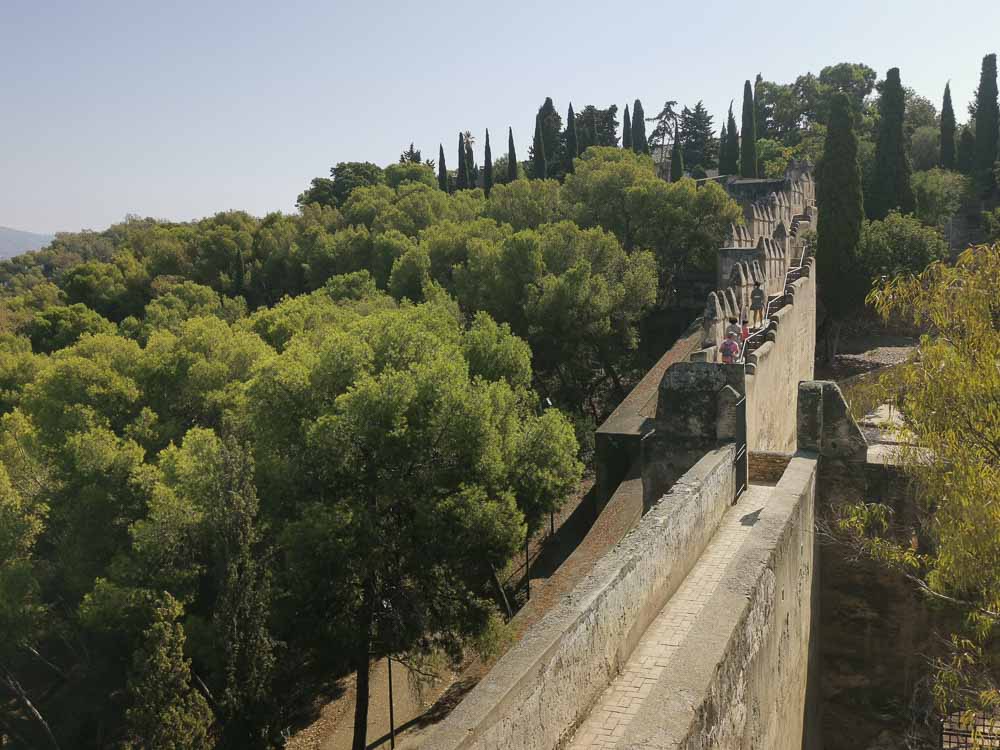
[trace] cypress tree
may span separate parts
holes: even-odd
[[[718,166],[720,175],[725,175],[726,173],[725,169],[727,157],[727,139],[728,141],[727,126],[725,122],[722,126],[719,138],[719,145]]]
[[[478,183],[478,170],[472,148],[470,134],[467,133],[465,139],[465,156],[468,187],[471,189],[476,187]]]
[[[725,170],[720,170],[721,174],[736,175],[739,167],[739,134],[737,129],[731,100],[728,113],[727,127],[726,162]]]
[[[756,177],[756,132],[753,93],[751,83],[748,78],[745,82],[742,116],[742,123],[740,147],[740,176],[747,178]]]
[[[518,165],[512,132],[512,128],[509,126],[508,132],[509,136],[508,143],[507,167],[508,169],[508,181],[512,182],[518,178]]]
[[[646,135],[644,112],[640,99],[636,99],[633,105],[631,123],[631,133],[633,150],[637,153],[649,154],[649,146]]]
[[[950,83],[946,83],[940,121],[940,164],[942,168],[950,170],[955,168],[956,125],[950,90]]]
[[[540,119],[536,117],[536,125],[532,150],[532,158],[533,172],[532,176],[536,179],[545,179],[547,174],[544,142],[542,137]]]
[[[484,153],[484,168],[483,172],[484,178],[484,191],[487,197],[488,197],[494,183],[493,178],[493,166],[488,128],[486,130]]]
[[[820,295],[833,324],[828,342],[827,357],[833,358],[840,321],[861,302],[865,289],[856,255],[864,214],[861,170],[858,158],[858,146],[850,100],[846,94],[838,93],[833,97],[823,156],[817,168],[818,242],[816,257]]]
[[[565,134],[566,154],[566,161],[565,172],[569,174],[574,172],[574,159],[579,156],[579,143],[576,126],[576,119],[572,104],[571,102],[568,109],[567,122]]]
[[[622,146],[623,149],[632,149],[632,138],[630,114],[628,105],[626,103],[625,107],[623,121]]]
[[[456,178],[456,188],[460,190],[470,188],[469,182],[468,169],[466,161],[466,146],[463,134],[460,131],[458,142],[458,166]]]
[[[981,74],[976,103],[975,154],[974,175],[978,184],[986,191],[991,189],[995,182],[993,171],[997,156],[997,144],[1000,137],[1000,110],[998,110],[997,61],[995,53],[983,57]]]
[[[963,174],[967,175],[971,174],[974,168],[975,160],[975,136],[973,128],[968,125],[964,125],[961,129],[957,145],[956,168]]]
[[[558,166],[563,163],[562,146],[562,136],[563,126],[562,119],[556,110],[551,97],[547,97],[538,111],[537,118],[539,125],[547,167],[547,172],[555,176]]]
[[[438,177],[439,188],[446,193],[448,192],[448,177],[444,154],[443,145],[439,144]]]
[[[675,136],[671,153],[670,168],[670,182],[675,182],[682,178],[684,173],[683,152],[681,148],[680,139]]]
[[[880,121],[876,149],[874,170],[868,198],[868,216],[872,219],[884,219],[891,210],[898,209],[903,213],[913,213],[915,202],[910,181],[911,171],[904,134],[905,96],[898,67],[887,70],[879,102]]]
[[[766,108],[763,93],[763,79],[761,73],[757,73],[753,87],[755,119],[755,134],[757,139],[762,139],[767,137],[767,123]]]

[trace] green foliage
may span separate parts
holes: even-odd
[[[958,212],[963,200],[970,192],[971,185],[969,179],[957,172],[934,168],[924,172],[917,172],[913,175],[912,184],[916,202],[916,216],[927,225],[942,227]]]
[[[433,169],[422,163],[407,162],[403,164],[393,164],[386,167],[384,171],[385,184],[394,189],[406,182],[412,182],[419,183],[433,187],[437,184]]]
[[[618,136],[617,105],[612,105],[606,109],[600,109],[593,105],[587,105],[584,109],[576,113],[578,139],[581,154],[592,146],[618,147],[619,143]],[[633,110],[632,120],[633,150],[635,147],[635,113]]]
[[[297,205],[303,207],[315,203],[322,205],[339,207],[345,202],[352,191],[358,187],[384,184],[385,177],[381,168],[369,162],[341,162],[331,168],[331,179],[323,178],[315,178],[312,182],[311,187],[298,196]]]
[[[983,57],[979,86],[977,90],[975,121],[975,158],[973,168],[977,186],[984,192],[991,190],[995,185],[994,166],[998,157],[998,143],[1000,143],[1000,107],[998,107],[997,62],[996,54],[989,54]]]
[[[659,180],[648,156],[609,147],[589,148],[561,186],[557,180],[496,179],[488,198],[477,188],[450,193],[440,147],[438,183],[413,146],[392,166],[338,163],[329,179],[315,181],[297,212],[256,218],[235,210],[186,224],[131,218],[102,232],[63,233],[48,248],[0,263],[0,649],[5,681],[26,686],[62,746],[270,748],[304,690],[366,664],[369,653],[431,658],[499,642],[492,575],[578,483],[582,437],[593,453],[593,427],[639,374],[638,325],[683,269],[708,267],[739,210],[719,186]],[[590,127],[591,141],[615,143],[615,108],[570,113],[564,144]],[[3,723],[33,740],[41,725],[14,699],[4,706]],[[494,178],[519,175],[510,131],[508,156],[493,163]],[[466,174],[474,170],[469,133],[459,142]],[[540,393],[571,413],[539,411]]]
[[[463,133],[459,131],[458,142],[458,155],[456,181],[456,189],[461,190],[472,187],[470,180],[470,170],[467,161],[467,151],[465,137]]]
[[[906,213],[913,213],[915,202],[910,182],[911,170],[903,131],[905,99],[898,68],[887,70],[886,79],[881,85],[879,104],[880,117],[874,171],[866,197],[866,210],[869,218],[882,219],[894,208]]]
[[[629,150],[633,149],[632,132],[631,119],[628,105],[626,103],[623,118],[622,141],[622,147]]]
[[[1000,335],[996,327],[996,290],[1000,280],[1000,245],[969,248],[953,266],[935,262],[916,276],[905,275],[886,281],[870,297],[885,318],[904,315],[929,333],[921,338],[918,357],[887,384],[904,417],[909,449],[904,449],[903,466],[915,483],[916,513],[913,530],[919,545],[915,556],[908,542],[899,543],[876,527],[866,536],[886,551],[880,559],[905,572],[926,595],[958,610],[965,618],[951,620],[955,658],[941,661],[934,690],[939,710],[946,714],[955,709],[992,711],[998,693],[992,674],[982,661],[993,650],[1000,609],[1000,574],[994,565],[983,563],[1000,555],[1000,520],[993,502],[1000,492],[997,447],[1000,442],[1000,406],[995,395],[1000,391],[1000,374],[995,366],[1000,354]]]
[[[626,249],[644,247],[652,250],[660,266],[661,292],[667,289],[669,280],[682,271],[695,268],[707,270],[714,265],[714,253],[724,240],[732,224],[741,221],[739,209],[719,185],[712,183],[698,187],[690,180],[667,183],[656,177],[648,158],[613,149],[591,149],[579,160],[576,173],[567,178],[564,188],[565,198],[578,222],[583,226],[602,226],[615,234]]]
[[[51,307],[36,314],[33,320],[25,327],[24,332],[31,341],[32,346],[36,352],[49,353],[69,346],[87,334],[114,333],[115,326],[92,309],[81,303],[66,306]]]
[[[751,84],[749,80],[745,81],[742,118],[742,125],[740,133],[740,176],[753,178],[757,176],[756,130],[755,115],[755,109]]]
[[[636,99],[633,104],[631,129],[632,145],[633,150],[637,153],[646,154],[650,154],[649,143],[646,134],[645,118],[643,108],[640,100]]]
[[[126,738],[121,746],[127,750],[154,747],[170,750],[207,750],[215,746],[210,731],[212,716],[206,700],[191,684],[190,664],[184,656],[185,633],[177,620],[181,613],[180,607],[168,596],[151,611],[151,623],[144,632],[140,644],[133,654],[127,686],[129,706],[126,712],[124,730]]]
[[[543,179],[548,176],[556,177],[564,161],[562,135],[562,119],[555,107],[550,96],[545,101],[538,111],[536,118],[537,125],[542,145],[542,159],[547,167],[545,173],[538,172],[539,157],[537,153],[538,146],[534,143],[529,153],[529,157],[536,166],[535,172],[533,176],[537,179]]]
[[[963,174],[968,175],[972,175],[975,166],[976,154],[976,145],[975,128],[968,124],[961,127],[959,135],[956,157],[956,168]]]
[[[508,174],[507,178],[508,182],[512,182],[518,179],[518,164],[512,132],[512,128],[508,128],[508,145],[507,164]]]
[[[859,304],[864,294],[857,253],[864,213],[860,166],[858,159],[858,143],[854,130],[850,100],[844,93],[833,97],[823,157],[817,168],[817,206],[819,210],[817,260],[818,275],[820,279],[838,280],[837,283],[825,283],[820,286],[821,299],[829,314],[836,320],[841,319]]]
[[[682,178],[685,170],[684,165],[683,153],[681,149],[679,141],[675,141],[672,147],[670,159],[670,182],[676,182]]]
[[[916,129],[910,137],[910,152],[913,169],[918,172],[932,169],[937,167],[940,160],[941,146],[940,141],[941,135],[939,126],[923,126]]]
[[[567,115],[567,122],[564,140],[565,142],[565,157],[564,174],[571,174],[574,170],[574,161],[580,154],[577,132],[576,118],[573,109],[572,104],[570,102]]]
[[[439,154],[437,166],[437,179],[439,189],[443,192],[449,192],[448,187],[448,175],[444,152],[443,145],[439,144]]]
[[[940,150],[939,163],[942,169],[951,170],[956,168],[956,156],[955,152],[956,144],[956,122],[951,98],[950,83],[946,83],[944,92],[940,122]]]
[[[739,169],[739,135],[736,126],[735,118],[733,114],[731,101],[727,118],[726,137],[725,142],[720,144],[721,153],[719,166],[720,174],[729,175],[736,175]]]
[[[492,155],[490,145],[488,128],[486,134],[484,153],[484,168],[483,172],[484,182],[484,195],[488,198],[494,184]]]
[[[996,208],[991,211],[982,212],[982,223],[984,232],[986,235],[988,242],[996,242],[1000,241],[1000,208]]]
[[[712,119],[700,100],[693,110],[684,107],[681,114],[680,137],[683,153],[683,163],[689,167],[700,166],[707,169],[717,166],[718,143],[715,139],[712,124]]]
[[[883,221],[865,221],[858,246],[858,256],[865,269],[869,279],[919,272],[930,263],[947,257],[948,247],[937,229],[925,226],[915,217],[892,212]]]
[[[543,135],[541,117],[536,117],[536,123],[533,144],[531,149],[532,177],[535,179],[545,179],[547,175],[547,162]]]
[[[553,180],[527,180],[521,179],[495,187],[485,208],[485,215],[499,222],[511,225],[516,231],[529,228],[536,228],[542,224],[556,222],[566,217],[567,210],[562,201],[562,192],[558,183]]]

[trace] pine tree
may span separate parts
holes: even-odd
[[[547,175],[547,169],[544,142],[542,135],[540,118],[536,116],[536,125],[532,149],[532,176],[536,179],[545,179]]]
[[[940,167],[951,170],[955,168],[956,125],[950,90],[950,83],[946,83],[940,120]]]
[[[438,177],[439,188],[446,193],[448,192],[448,176],[443,145],[439,144]]]
[[[493,175],[493,166],[489,135],[489,131],[486,129],[484,152],[484,167],[483,171],[484,181],[484,192],[488,198],[494,182]]]
[[[879,107],[880,117],[878,137],[876,144],[875,165],[868,197],[867,213],[870,219],[883,219],[895,208],[904,213],[912,213],[916,204],[910,182],[911,171],[903,130],[905,107],[905,95],[898,67],[887,70],[886,78],[882,85]]]
[[[755,115],[752,86],[748,78],[745,82],[742,118],[742,127],[740,135],[740,176],[747,178],[756,177],[756,136]]]
[[[850,101],[846,94],[838,93],[833,97],[823,156],[817,168],[818,244],[816,256],[820,296],[833,324],[828,337],[827,357],[832,358],[836,351],[836,342],[840,321],[859,304],[865,292],[856,255],[864,215],[861,171],[858,156],[858,142],[854,130],[854,120]]]
[[[622,138],[622,149],[632,149],[632,137],[630,113],[628,105],[626,103],[624,111]]]
[[[670,165],[670,182],[675,182],[681,179],[684,173],[684,167],[683,152],[680,146],[680,140],[675,138],[671,152]]]
[[[565,137],[566,160],[565,171],[568,175],[574,172],[574,159],[579,156],[579,140],[577,134],[576,119],[572,104],[570,102],[568,110]]]
[[[631,123],[631,133],[633,150],[637,153],[649,154],[649,146],[646,135],[644,112],[640,99],[636,99],[633,105]]]
[[[509,136],[508,143],[508,154],[507,159],[508,177],[508,181],[512,182],[518,178],[518,164],[516,154],[514,141],[511,127],[509,127],[508,132]]]
[[[970,175],[974,169],[976,152],[976,146],[975,133],[972,127],[968,125],[964,125],[961,129],[958,140],[956,160],[956,168],[963,174]]]
[[[733,102],[731,101],[728,112],[727,125],[727,142],[725,146],[726,160],[724,169],[720,168],[720,174],[737,175],[739,168],[739,136],[733,111]]]
[[[712,118],[700,100],[693,110],[686,107],[682,109],[680,131],[680,137],[684,163],[689,170],[697,166],[707,169],[716,166],[716,149],[717,143],[714,137]]]
[[[997,60],[995,53],[984,56],[982,63],[981,76],[976,99],[975,159],[974,176],[979,186],[985,191],[991,190],[995,183],[994,172],[994,165],[997,160],[997,144],[1000,137],[1000,109],[998,109]]]
[[[468,168],[466,161],[466,144],[464,135],[460,130],[458,141],[458,166],[456,178],[456,189],[466,189],[470,187],[469,181]]]

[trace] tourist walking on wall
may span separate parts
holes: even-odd
[[[735,334],[738,338],[741,334],[741,328],[736,317],[730,317],[724,333],[727,338],[731,334]]]
[[[724,364],[733,364],[739,359],[740,346],[737,340],[738,333],[730,332],[727,335],[726,340],[722,343],[721,348],[722,359]]]
[[[751,308],[753,320],[753,324],[755,328],[763,324],[764,296],[764,291],[761,287],[760,282],[754,282],[754,288],[751,293]]]

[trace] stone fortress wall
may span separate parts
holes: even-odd
[[[807,165],[794,164],[784,180],[729,180],[725,188],[742,204],[745,220],[720,252],[720,288],[709,295],[705,317],[651,371],[597,432],[598,489],[601,503],[618,493],[642,493],[644,514],[633,529],[553,611],[527,633],[419,747],[437,750],[554,750],[565,747],[802,747],[807,719],[804,710],[814,598],[812,521],[816,455],[809,453],[790,460],[774,492],[748,487],[747,460],[740,461],[740,450],[796,452],[798,383],[812,379],[815,344],[815,272],[801,236],[815,221],[814,184]],[[715,559],[722,535],[743,538],[727,563],[708,572],[721,578],[696,604],[681,620],[700,644],[691,653],[634,671],[635,653],[642,653],[678,588],[706,574],[704,557]],[[721,364],[717,353],[726,317],[747,307],[754,279],[764,285],[770,302],[766,322],[743,363]],[[634,673],[639,683],[625,686],[619,707],[603,711],[609,692]],[[747,492],[750,514],[733,516],[742,486]],[[643,702],[650,690],[658,700]]]

